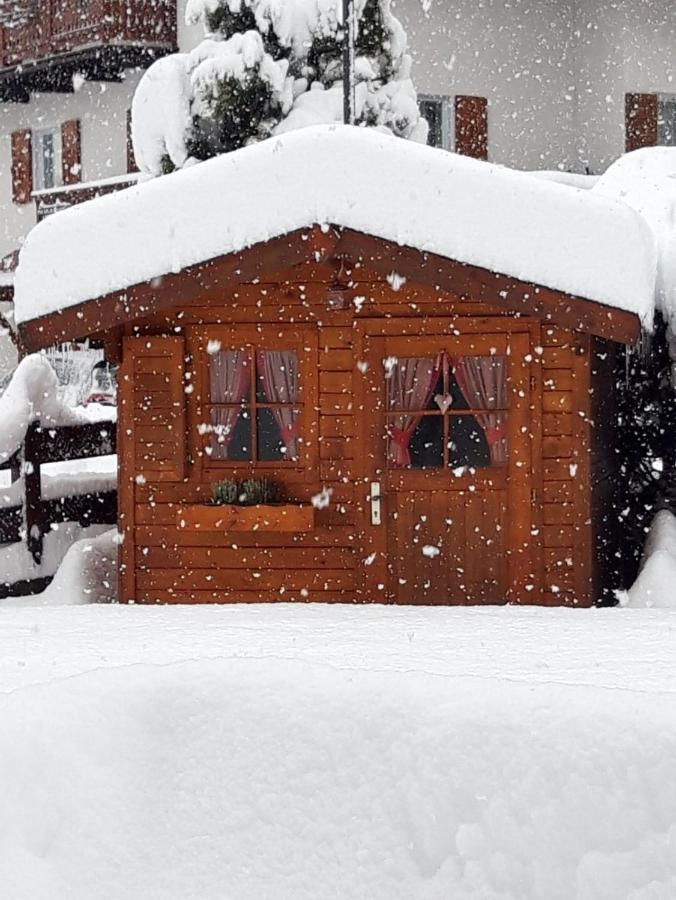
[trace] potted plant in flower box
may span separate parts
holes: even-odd
[[[242,531],[305,532],[314,529],[314,507],[310,505],[292,504],[281,501],[278,485],[265,479],[248,479],[241,481],[227,479],[213,485],[211,503],[183,507],[177,514],[178,527],[194,530],[213,531]]]

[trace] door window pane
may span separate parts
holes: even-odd
[[[505,463],[507,458],[506,410],[507,404],[506,357],[496,356],[456,357],[451,363],[453,375],[457,382],[467,403],[467,408],[474,410],[476,421],[483,431],[485,440],[489,451],[489,464],[498,465]]]
[[[443,417],[439,415],[423,416],[409,444],[411,467],[424,469],[444,467],[443,441]]]

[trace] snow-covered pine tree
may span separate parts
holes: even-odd
[[[189,161],[202,160],[302,126],[342,121],[342,61],[343,29],[341,0],[189,0],[185,16],[190,24],[202,23],[206,32],[205,40],[189,54],[178,54],[160,60],[147,71],[137,89],[132,111],[135,154],[141,168],[152,175],[183,166]],[[355,46],[355,90],[357,124],[388,130],[400,137],[425,141],[428,126],[419,114],[416,94],[410,79],[410,63],[404,30],[390,10],[390,0],[355,0],[357,27]]]

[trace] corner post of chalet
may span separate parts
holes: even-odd
[[[43,539],[45,528],[44,513],[41,494],[41,478],[40,429],[38,423],[33,423],[27,430],[24,443],[24,507],[27,547],[36,564],[40,563],[43,551]]]

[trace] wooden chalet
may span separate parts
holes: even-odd
[[[641,327],[635,314],[338,225],[303,228],[24,323],[20,333],[28,350],[87,334],[101,337],[111,359],[119,361],[119,528],[123,532],[120,598],[137,602],[328,601],[421,604],[482,604],[507,603],[591,605],[602,596],[610,498],[615,475],[613,426],[614,365],[619,346],[636,341]],[[250,508],[210,506],[215,482],[265,477],[278,484],[282,505]]]

